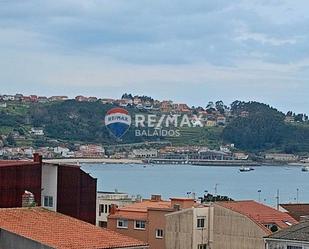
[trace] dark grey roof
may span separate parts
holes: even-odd
[[[266,237],[266,239],[268,238],[272,239],[291,240],[307,242],[309,242],[309,220],[307,220],[287,228],[279,231],[271,235]]]

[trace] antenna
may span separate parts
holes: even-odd
[[[258,193],[258,198],[260,204],[261,202],[261,190],[259,188]]]

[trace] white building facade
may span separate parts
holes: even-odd
[[[100,227],[106,228],[107,226],[107,218],[110,213],[112,206],[112,205],[116,205],[118,207],[122,207],[135,203],[138,199],[139,198],[130,197],[128,194],[124,193],[120,193],[116,190],[115,192],[97,192],[97,198],[96,219],[96,225]]]

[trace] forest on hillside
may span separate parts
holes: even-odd
[[[193,145],[208,146],[216,150],[222,144],[233,143],[238,149],[250,152],[269,151],[277,151],[289,153],[302,153],[309,152],[309,125],[305,114],[301,117],[303,122],[287,123],[284,120],[287,115],[264,103],[235,101],[228,107],[221,104],[213,107],[209,107],[209,112],[217,111],[222,114],[227,107],[229,112],[228,122],[225,126],[197,128],[192,127],[183,130],[183,135],[176,139],[171,139],[167,137],[136,137],[134,133],[134,127],[132,127],[124,137],[120,140],[113,137],[104,125],[104,119],[106,111],[116,106],[109,104],[103,104],[99,101],[93,102],[80,102],[73,100],[68,100],[63,102],[43,104],[36,103],[31,104],[27,107],[19,105],[14,106],[7,110],[0,110],[0,135],[7,137],[3,144],[7,146],[12,146],[16,145],[13,134],[25,135],[30,127],[44,127],[45,137],[31,140],[34,146],[44,146],[49,145],[51,139],[64,143],[94,143],[106,145],[121,143],[133,143],[147,141],[170,141],[176,145]],[[127,110],[132,114],[143,112],[147,112],[128,106]],[[240,114],[245,111],[249,114],[243,118]],[[291,112],[291,116],[299,117]]]

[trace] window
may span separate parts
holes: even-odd
[[[106,228],[107,228],[107,222],[103,221],[99,221],[99,227]]]
[[[156,229],[156,238],[161,239],[164,237],[164,233],[163,229]]]
[[[53,197],[51,196],[44,196],[44,207],[53,207]]]
[[[99,206],[99,214],[100,216],[103,212],[104,214],[104,206],[105,205],[101,204]]]
[[[105,205],[105,208],[104,213],[108,213],[108,205]]]
[[[145,230],[146,224],[146,222],[144,221],[135,221],[135,227],[133,228],[138,229]]]
[[[117,220],[117,228],[128,228],[128,220]]]
[[[205,218],[198,218],[197,221],[197,228],[204,228],[205,226]]]
[[[207,245],[205,244],[199,244],[198,247],[198,249],[207,249]]]
[[[273,232],[273,233],[279,230],[277,225],[275,224],[267,224],[264,226]]]
[[[293,246],[289,245],[288,244],[287,249],[303,249],[303,247],[301,246]]]

